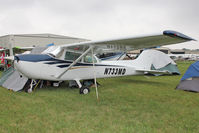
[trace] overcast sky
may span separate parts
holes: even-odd
[[[0,0],[0,35],[17,34],[50,33],[89,39],[93,40],[98,39],[113,38],[138,35],[156,33],[160,33],[164,30],[175,30],[181,32],[198,40],[199,40],[199,0]],[[199,48],[199,42],[184,44],[189,45],[187,48]],[[186,47],[181,45],[180,48]]]

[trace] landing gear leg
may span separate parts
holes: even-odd
[[[87,94],[91,91],[90,90],[88,87],[84,86],[83,87],[79,80],[76,80],[76,82],[78,85],[80,89],[80,94]]]
[[[37,82],[33,79],[32,78],[30,85],[30,87],[27,92],[30,93],[31,93],[33,88],[36,84]]]

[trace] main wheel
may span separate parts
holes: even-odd
[[[32,88],[28,89],[27,93],[28,91],[28,93],[32,93],[32,89],[30,89]]]
[[[91,90],[87,87],[81,87],[80,90],[80,94],[88,94],[90,91]]]

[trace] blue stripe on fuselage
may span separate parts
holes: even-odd
[[[34,62],[49,61],[55,61],[58,59],[55,59],[48,55],[44,54],[25,54],[23,55],[17,55],[16,58],[17,56],[19,60],[22,61]]]
[[[93,64],[87,63],[88,64],[84,63],[77,63],[73,66],[93,66]],[[121,67],[123,66],[111,65],[107,65],[99,64],[95,64],[95,66],[102,66],[115,67]],[[67,65],[59,65],[56,67],[65,68],[63,67],[67,67],[71,64]]]
[[[48,65],[58,64],[62,64],[64,65],[57,65],[57,67],[62,68],[67,67],[73,62],[71,61],[67,61],[56,59],[46,54],[25,54],[23,55],[17,55],[17,57],[19,60],[20,61],[35,62],[39,62],[48,61],[50,62],[44,62],[44,64],[50,64]],[[93,64],[89,63],[77,63],[73,66],[93,66]],[[95,64],[95,66],[104,66],[121,67],[123,66],[111,65]],[[67,64],[63,64],[65,63],[69,63]]]

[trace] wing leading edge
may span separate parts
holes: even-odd
[[[71,44],[62,45],[61,48],[73,46],[90,45],[98,46],[103,45],[124,45],[132,47],[135,49],[149,48],[151,47],[167,45],[172,44],[180,43],[189,41],[194,40],[196,40],[183,34],[175,31],[167,30],[162,33],[163,34],[152,35],[144,36],[130,37],[122,38],[112,39],[96,41],[90,41],[77,43]]]

